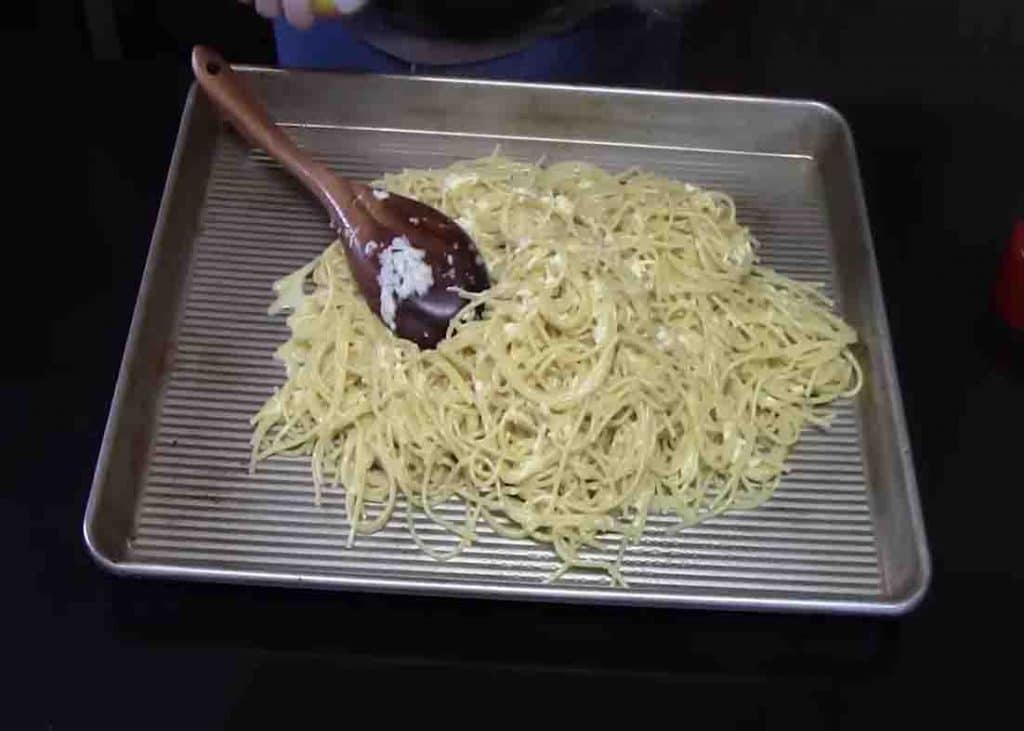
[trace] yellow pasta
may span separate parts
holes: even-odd
[[[757,264],[754,242],[727,195],[635,170],[616,175],[582,162],[563,162],[546,168],[493,156],[438,170],[413,170],[386,177],[378,184],[436,207],[458,221],[475,240],[489,265],[493,287],[474,294],[437,349],[426,352],[397,337],[374,316],[356,290],[339,244],[331,245],[308,270],[282,280],[296,309],[287,321],[293,335],[276,353],[287,367],[287,379],[254,418],[253,461],[281,454],[309,454],[317,500],[324,490],[343,489],[352,539],[385,526],[401,500],[458,536],[456,548],[445,554],[416,541],[439,559],[449,558],[472,543],[482,522],[499,534],[551,544],[563,567],[602,568],[620,585],[622,549],[640,539],[651,512],[672,514],[683,527],[730,509],[754,508],[770,497],[785,469],[785,460],[806,425],[828,426],[830,402],[859,390],[861,370],[850,350],[857,334],[833,313],[823,293]],[[435,509],[451,500],[465,504],[465,520],[453,524]],[[621,540],[620,551],[585,560],[580,551],[601,548],[609,537]],[[297,297],[294,289],[310,274],[313,291]]]

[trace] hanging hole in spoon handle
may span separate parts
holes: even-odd
[[[356,194],[349,182],[341,179],[299,147],[274,123],[263,104],[247,87],[243,80],[217,52],[202,46],[193,48],[192,65],[197,82],[228,122],[252,145],[262,149],[277,160],[322,202],[336,225],[342,221],[345,208],[350,205]]]

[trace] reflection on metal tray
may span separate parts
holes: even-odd
[[[583,159],[611,169],[638,166],[733,194],[742,220],[761,242],[764,262],[793,277],[824,282],[864,342],[858,351],[868,380],[858,399],[841,404],[832,430],[806,432],[790,462],[792,469],[771,501],[756,511],[734,512],[675,534],[664,530],[672,521],[653,517],[644,539],[626,553],[623,569],[630,586],[620,590],[598,573],[572,572],[555,584],[541,583],[558,565],[550,547],[496,537],[484,529],[478,543],[450,562],[437,562],[421,552],[408,535],[401,508],[389,527],[348,547],[341,496],[334,494],[315,507],[307,459],[273,459],[249,474],[249,418],[284,375],[271,354],[287,333],[282,319],[265,316],[272,281],[318,254],[332,239],[321,209],[263,154],[252,151],[219,124],[210,106],[194,90],[188,100],[84,521],[86,542],[100,564],[121,574],[427,593],[610,603],[884,613],[905,612],[921,598],[929,580],[929,562],[884,310],[850,132],[836,112],[818,103],[701,95],[430,79],[294,73],[253,68],[244,72],[295,138],[344,175],[363,180],[405,167],[435,167],[500,149],[516,159]],[[451,540],[427,520],[417,526],[425,541],[439,546]]]

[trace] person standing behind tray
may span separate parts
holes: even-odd
[[[273,21],[279,62],[283,67],[369,71],[381,73],[413,73],[511,80],[620,85],[654,88],[674,88],[677,84],[682,11],[704,0],[440,0],[240,0]]]

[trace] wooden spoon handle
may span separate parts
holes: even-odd
[[[262,149],[277,160],[324,204],[336,225],[341,225],[345,208],[352,203],[355,193],[351,184],[311,158],[309,154],[300,148],[275,124],[258,98],[247,88],[242,80],[216,51],[202,46],[195,46],[192,55],[192,66],[197,81],[224,116],[250,143]]]

